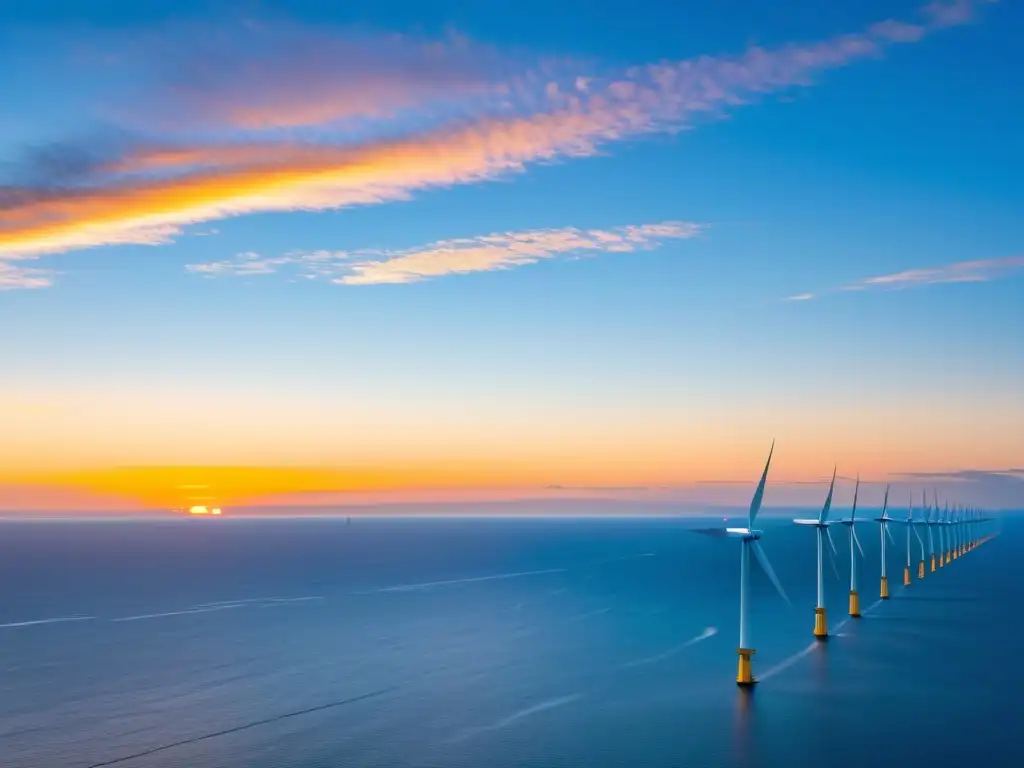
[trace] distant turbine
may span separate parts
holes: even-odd
[[[814,637],[823,640],[828,638],[827,623],[823,578],[823,570],[824,538],[827,538],[831,550],[829,554],[830,558],[834,558],[835,548],[828,526],[832,524],[827,520],[833,497],[836,473],[835,467],[834,472],[826,499],[817,519],[793,519],[794,524],[805,526],[811,526],[816,529],[817,547],[817,603],[815,609]],[[832,559],[832,565],[838,577],[834,559]]]
[[[952,521],[948,501],[945,504],[945,509],[943,517],[943,524],[946,530],[945,537],[945,546],[944,551],[946,564],[951,563],[952,557]]]
[[[925,519],[921,521],[915,521],[913,516],[912,501],[912,494],[911,501],[908,511],[908,526],[912,528],[920,546],[920,559],[918,565],[918,578],[921,579],[925,578],[926,569],[925,566],[926,555],[924,542],[917,527],[923,525],[927,525],[926,517],[928,511],[923,511]],[[909,529],[908,531],[908,546],[909,544]]]
[[[889,517],[887,513],[887,509],[889,490],[889,485],[887,485],[884,498],[881,516],[875,519],[880,524],[881,552],[881,572],[880,595],[881,599],[889,599],[888,583],[886,569],[886,536],[892,541],[892,535],[888,528],[888,523],[893,522],[893,518]],[[905,584],[909,579],[909,567],[905,575]],[[908,530],[908,567],[909,565],[909,532]],[[892,544],[896,545],[894,539]]]
[[[961,554],[961,512],[960,514],[961,505],[955,505],[951,520],[952,524],[951,530],[952,534],[952,559],[955,560],[959,558]]]
[[[859,597],[857,582],[857,572],[856,561],[857,551],[863,557],[864,553],[856,533],[855,523],[865,521],[856,519],[856,512],[859,487],[859,475],[858,473],[851,516],[848,520],[844,519],[840,520],[841,524],[848,526],[849,530],[850,562],[851,562],[850,581],[849,616],[856,618],[860,618]]]
[[[912,497],[911,492],[908,508],[907,518],[903,522],[906,526],[906,561],[904,571],[904,587],[912,585],[911,575],[912,563],[912,532],[917,535],[919,542],[921,537],[914,528]],[[920,571],[923,575],[923,541],[922,544],[922,559]]]
[[[945,566],[946,560],[944,525],[942,513],[939,507],[937,495],[937,490],[933,489],[933,505],[935,512],[935,524],[937,528],[938,548],[937,546],[938,562],[939,569]]]
[[[922,499],[926,507],[925,524],[927,525],[928,539],[928,546],[930,557],[930,571],[935,573],[936,567],[934,532],[935,522],[934,517],[935,511],[932,507],[927,507],[926,492],[922,489]]]
[[[751,657],[755,654],[749,635],[749,616],[750,556],[751,552],[782,598],[789,604],[788,598],[772,567],[759,543],[763,531],[752,528],[761,506],[774,445],[773,441],[766,464],[750,505],[748,516],[748,526],[744,528],[702,529],[696,532],[709,535],[739,539],[741,543],[740,586],[740,608],[739,647],[737,651],[739,656],[738,671],[736,681],[739,686],[746,687],[752,686],[758,681],[753,677]]]

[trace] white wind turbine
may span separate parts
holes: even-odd
[[[930,571],[935,573],[936,567],[934,532],[934,528],[936,524],[934,517],[935,510],[927,506],[926,495],[926,491],[922,488],[922,501],[926,508],[925,519],[928,535],[928,547],[930,555]]]
[[[919,525],[928,525],[928,512],[923,510],[926,519],[922,520],[913,520],[913,496],[911,493],[910,498],[910,506],[906,520],[909,527],[913,528],[913,535],[918,538],[918,544],[921,545],[921,560],[918,561],[918,579],[925,579],[925,540],[921,538],[921,531],[917,529]],[[909,547],[910,533],[908,529],[906,537],[907,539],[907,547]],[[907,563],[911,562],[908,554],[907,556]],[[924,492],[921,499],[924,500]]]
[[[942,535],[944,542],[944,546],[942,550],[946,565],[951,562],[952,534],[952,526],[948,500],[945,504],[945,509],[940,519],[944,532]]]
[[[749,616],[750,558],[751,552],[783,599],[789,604],[789,600],[759,542],[763,532],[754,528],[754,523],[761,506],[774,445],[774,440],[765,467],[751,502],[748,514],[748,526],[744,528],[706,529],[697,531],[706,534],[739,539],[741,543],[740,584],[740,633],[738,653],[739,657],[737,680],[738,686],[749,687],[757,682],[752,673],[751,657],[755,654],[750,635]]]
[[[838,521],[849,528],[850,563],[851,563],[849,611],[850,617],[860,618],[860,609],[857,576],[857,565],[856,558],[858,552],[863,558],[864,554],[854,525],[858,522],[865,522],[865,520],[856,518],[856,512],[859,487],[859,474],[856,483],[852,510],[850,519],[842,519]]]
[[[962,515],[961,511],[963,508],[960,504],[953,505],[953,513],[950,519],[953,525],[949,528],[952,532],[953,542],[952,550],[953,554],[953,559],[956,560],[961,556],[961,541]]]
[[[830,558],[834,556],[835,546],[828,528],[832,523],[827,520],[833,497],[836,473],[835,467],[834,472],[826,499],[817,519],[794,519],[793,522],[798,525],[811,526],[816,529],[817,549],[817,601],[815,609],[814,637],[823,640],[828,637],[823,575],[824,538],[827,538],[831,550]],[[838,572],[833,558],[832,565],[838,578]]]
[[[895,520],[887,515],[887,510],[888,498],[890,487],[887,485],[884,498],[881,516],[875,519],[880,525],[881,551],[881,569],[880,598],[889,600],[888,582],[887,578],[886,565],[887,556],[886,549],[886,536],[895,543],[887,525]],[[909,533],[908,531],[908,566],[909,564]]]

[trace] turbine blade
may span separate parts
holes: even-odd
[[[831,548],[828,550],[828,556],[831,567],[837,580],[841,579],[838,568],[836,558],[837,554],[836,549],[831,537],[829,529],[825,529],[828,535],[829,543]]]
[[[833,554],[837,556],[837,551],[831,534],[831,530],[827,527],[825,530],[827,538]]]
[[[819,522],[821,523],[825,522],[828,516],[832,502],[837,468],[834,465],[834,471],[829,490],[823,507],[819,515]]]
[[[861,557],[865,557],[864,552],[860,543],[859,538],[856,533],[856,527],[851,525],[852,539],[860,553]]]
[[[886,515],[890,486],[887,484],[884,497],[883,506],[881,517],[885,517]]]
[[[857,504],[859,488],[859,473],[858,473],[855,486],[855,491],[852,508],[851,515],[851,522],[855,519]]]
[[[790,601],[776,575],[757,539],[750,541],[752,549],[759,564],[784,600],[791,605]]]
[[[891,542],[895,545],[896,543],[893,536],[889,530],[888,524],[882,523],[883,529]]]
[[[768,473],[774,447],[774,440],[773,440],[767,460],[761,478],[754,495],[750,506],[748,516],[749,528],[753,528],[754,521],[760,509],[762,502]]]

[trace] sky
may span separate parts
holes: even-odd
[[[225,506],[592,499],[663,502],[685,510],[747,502],[774,439],[767,505],[820,504],[835,466],[846,504],[858,476],[872,505],[889,483],[901,499],[927,486],[951,503],[1024,508],[1024,189],[1022,4],[1005,0],[815,2],[803,0],[516,2],[234,3],[37,0],[0,9],[0,413],[0,510],[168,509],[198,503]]]

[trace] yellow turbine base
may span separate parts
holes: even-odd
[[[737,680],[736,681],[738,686],[752,686],[757,682],[752,673],[752,666],[751,657],[755,654],[755,650],[751,649],[739,648],[737,652],[739,656]]]
[[[952,550],[952,559],[955,560],[959,558],[959,548],[956,548]]]
[[[849,614],[851,617],[858,618],[860,617],[860,610],[859,595],[856,590],[850,590],[849,607]]]
[[[815,617],[814,636],[819,639],[825,639],[828,637],[827,624],[827,612],[825,607],[817,608],[816,606],[815,611]]]
[[[946,562],[948,565],[951,561],[951,554],[948,550],[946,553]]]
[[[880,595],[881,599],[889,599],[888,580],[886,576],[881,577],[880,591]]]
[[[905,566],[904,571],[904,586],[908,586],[911,585],[911,575],[909,566]]]
[[[945,554],[940,552],[938,556],[938,567],[940,568],[944,567],[945,563]]]
[[[920,579],[925,578],[925,564],[924,560],[919,561],[918,578]]]
[[[931,572],[935,572],[936,570],[936,561],[934,553],[931,557],[931,569],[930,567]]]

